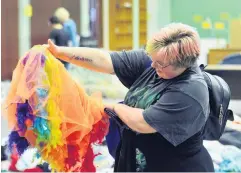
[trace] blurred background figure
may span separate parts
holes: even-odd
[[[69,46],[70,44],[69,37],[68,33],[64,30],[63,26],[60,21],[56,16],[53,16],[49,18],[49,24],[52,28],[51,32],[50,33],[49,37],[56,45],[61,46]],[[66,61],[61,61],[64,65],[67,70],[68,68],[69,63],[65,62]]]
[[[70,14],[69,14],[68,10],[64,9],[66,8],[61,7],[57,9],[54,14],[60,21],[63,25],[64,29],[68,34],[71,42],[71,46],[76,47],[80,46],[78,45],[77,36],[77,29],[76,24],[74,20],[70,18]]]
[[[236,54],[232,54],[227,56],[222,60],[220,64],[231,64],[236,65],[234,64],[239,65],[241,65],[241,53],[234,53]]]

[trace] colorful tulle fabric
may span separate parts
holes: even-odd
[[[13,130],[9,138],[10,147],[16,147],[19,154],[23,153],[27,147],[36,147],[41,157],[48,162],[53,170],[65,172],[93,172],[96,170],[93,162],[95,156],[91,146],[94,143],[100,143],[107,133],[109,122],[108,118],[103,111],[103,106],[100,94],[89,96],[85,93],[84,89],[73,80],[64,67],[44,46],[35,46],[24,56],[20,59],[16,68],[14,71],[9,94],[3,108],[3,113],[7,118],[10,126]]]

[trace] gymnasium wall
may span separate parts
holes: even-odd
[[[228,21],[233,18],[241,18],[241,1],[239,0],[171,0],[170,9],[171,7],[171,20],[172,22],[176,21],[185,23],[190,25],[195,26],[200,34],[200,36],[204,38],[215,37],[228,39],[229,27],[229,23]],[[202,22],[206,20],[207,22],[209,18],[212,24],[213,24],[213,28],[215,28],[215,22],[222,22],[225,26],[224,30],[215,30],[217,29],[211,30],[204,30],[202,27]]]

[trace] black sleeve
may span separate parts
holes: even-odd
[[[55,31],[51,31],[49,35],[49,37],[52,41],[53,39],[56,44],[56,32]]]
[[[161,96],[161,98],[153,105],[148,108],[149,109],[144,110],[143,114],[145,121],[164,137],[166,139],[175,146],[180,144],[201,130],[204,125],[206,121],[206,117],[201,105],[195,99],[188,95],[177,90],[175,91],[168,91]]]
[[[131,50],[133,51],[128,51],[114,52],[110,53],[112,60],[113,65],[115,73],[124,86],[125,86],[128,88],[132,87],[131,86],[135,81],[151,64],[151,60],[149,56],[143,51],[145,50]]]

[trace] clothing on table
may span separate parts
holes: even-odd
[[[219,140],[219,142],[225,145],[231,145],[235,146],[240,149],[241,149],[241,131],[236,130],[234,129],[228,128],[226,127],[224,131],[224,132]]]
[[[129,90],[123,103],[132,107],[144,109],[143,116],[147,123],[158,132],[151,134],[144,134],[136,133],[131,130],[125,129],[116,154],[115,167],[115,172],[124,171],[130,172],[139,171],[146,171],[150,172],[155,171],[161,172],[162,171],[186,171],[193,172],[195,171],[210,172],[214,171],[213,164],[210,156],[202,144],[203,138],[202,131],[209,113],[209,98],[207,85],[198,66],[190,67],[181,75],[170,80],[160,78],[152,67],[146,68],[146,64],[150,63],[151,59],[147,56],[145,51],[131,51],[115,52],[111,53],[112,60],[114,69],[117,76],[120,80]],[[172,84],[163,91],[164,84]]]
[[[204,145],[207,149],[212,158],[215,170],[215,172],[241,172],[241,150],[238,148],[232,145],[224,145],[217,141],[208,141],[204,140]]]
[[[1,161],[4,161],[8,159],[6,153],[5,154],[6,148],[6,146],[1,146]]]

